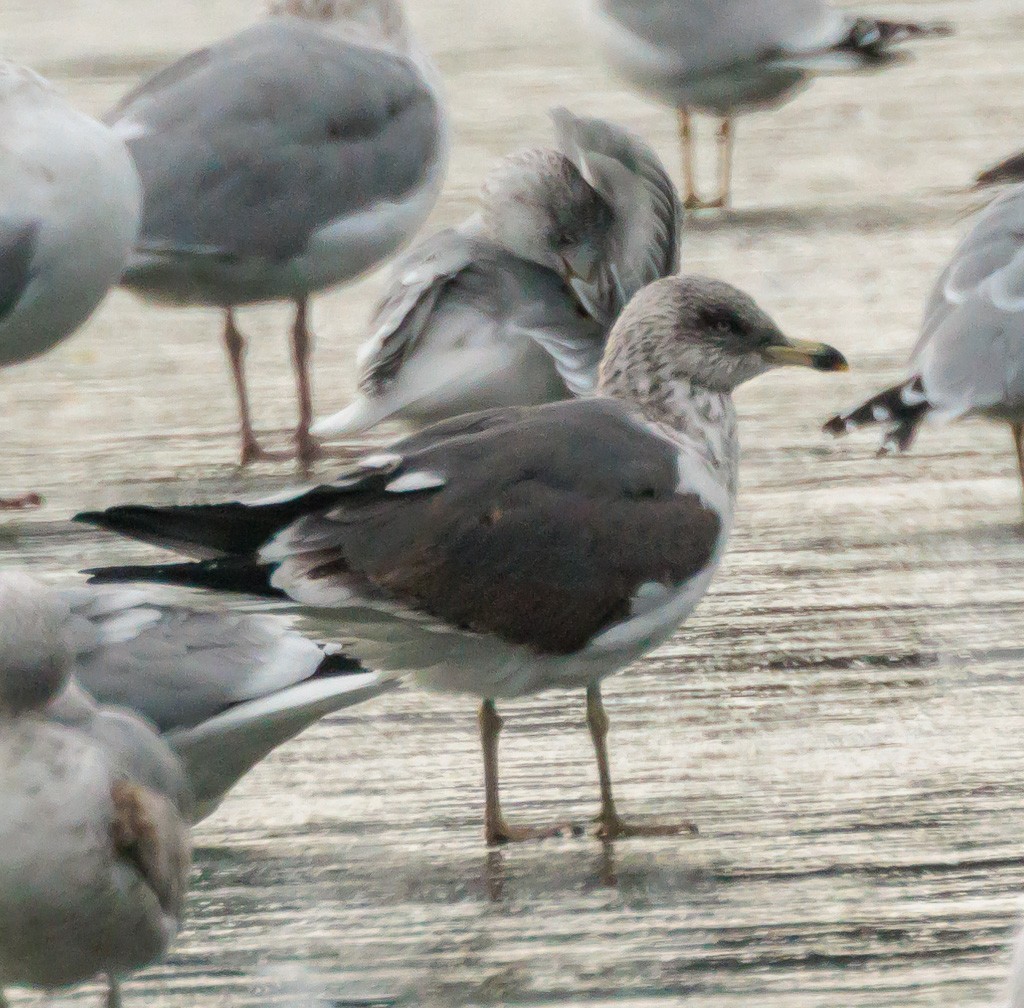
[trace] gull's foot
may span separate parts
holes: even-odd
[[[262,447],[256,440],[243,442],[239,465],[242,469],[256,462],[276,462],[287,461],[292,457],[290,453],[285,451],[271,451]]]
[[[693,196],[683,201],[683,206],[685,210],[715,210],[726,209],[728,204],[725,199],[720,197],[713,200],[706,200]]]
[[[687,821],[676,823],[639,823],[627,822],[617,815],[600,817],[596,836],[604,840],[613,840],[634,837],[668,837],[682,834],[697,835],[699,831],[694,823]]]
[[[502,817],[495,826],[485,826],[485,835],[488,846],[499,846],[511,843],[543,839],[573,837],[584,836],[585,830],[580,824],[564,823],[546,827],[531,827],[513,826],[508,824]]]
[[[36,509],[41,507],[44,502],[42,497],[37,493],[27,493],[17,497],[11,498],[0,498],[0,510],[13,511],[23,511]]]
[[[348,462],[354,462],[361,456],[367,453],[367,446],[325,446],[309,435],[305,437],[297,436],[296,441],[296,458],[300,468],[306,475],[310,472],[314,463],[323,460],[338,460]]]

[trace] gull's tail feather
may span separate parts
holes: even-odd
[[[854,409],[831,418],[823,427],[824,431],[838,437],[860,427],[878,424],[888,425],[888,430],[879,449],[879,455],[889,454],[894,451],[905,451],[911,446],[919,426],[931,408],[926,396],[920,376],[914,376],[906,381],[881,392]]]
[[[866,18],[859,18],[852,23],[847,37],[837,45],[836,49],[853,51],[870,59],[886,59],[892,57],[891,48],[906,41],[924,38],[948,37],[954,34],[954,27],[946,22],[925,23],[899,22]]]
[[[194,796],[197,821],[212,814],[231,788],[253,767],[280,745],[293,738],[323,717],[380,695],[397,687],[397,680],[364,669],[352,659],[341,655],[327,657],[325,663],[335,658],[346,667],[334,675],[321,668],[313,677],[278,692],[234,705],[194,727],[171,733],[165,739],[185,765]]]
[[[375,399],[361,396],[339,412],[317,420],[311,428],[311,434],[317,437],[325,437],[348,436],[363,433],[387,419],[401,408],[401,404],[393,404],[390,397]]]
[[[90,576],[90,583],[99,584],[132,583],[142,582],[250,595],[276,599],[286,598],[285,594],[270,584],[273,567],[247,558],[228,557],[202,561],[168,564],[113,566],[89,569],[83,572]]]

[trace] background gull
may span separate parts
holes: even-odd
[[[600,833],[606,836],[675,834],[680,826],[626,824],[613,800],[600,681],[667,640],[703,597],[725,548],[733,516],[739,462],[732,389],[777,365],[798,364],[829,371],[846,367],[842,356],[829,346],[789,341],[751,299],[725,283],[696,277],[660,279],[639,293],[619,318],[605,350],[598,396],[536,407],[492,410],[444,421],[361,462],[334,482],[267,505],[234,503],[187,507],[121,507],[79,517],[87,522],[207,560],[153,567],[108,568],[97,575],[104,580],[144,579],[289,597],[337,622],[357,654],[379,667],[410,674],[424,687],[478,696],[485,769],[486,837],[493,844],[552,832],[512,827],[502,817],[498,798],[497,745],[502,722],[493,701],[558,688],[587,689],[588,721],[598,760],[602,801]]]
[[[837,437],[863,425],[882,424],[888,428],[878,454],[908,450],[921,423],[930,416],[949,421],[968,416],[982,416],[1010,424],[1021,478],[1024,485],[1024,186],[1015,186],[980,212],[972,229],[956,248],[950,261],[935,284],[926,303],[920,337],[910,357],[905,380],[827,422],[824,429]]]
[[[137,234],[141,197],[137,175],[122,141],[103,125],[73,108],[43,78],[26,68],[0,60],[0,172],[4,180],[0,196],[0,368],[23,362],[45,353],[77,329],[87,319],[122,272]],[[39,504],[38,496],[33,494],[0,501],[0,509]]]
[[[384,420],[401,420],[416,426],[474,410],[510,405],[535,405],[593,391],[607,333],[628,299],[647,283],[678,271],[681,209],[676,190],[653,151],[635,136],[614,124],[553,110],[558,148],[527,150],[504,159],[482,188],[479,212],[455,229],[440,232],[415,247],[395,268],[392,284],[371,321],[372,335],[360,351],[360,398],[343,411],[316,424],[315,434],[335,435],[359,432]]]
[[[162,957],[180,925],[189,871],[188,832],[172,799],[141,784],[133,775],[136,754],[122,744],[108,745],[100,736],[50,721],[44,710],[67,685],[71,659],[63,634],[68,611],[54,594],[25,575],[5,571],[0,574],[0,800],[0,920],[0,1004],[4,985],[29,985],[49,989],[85,981],[101,972],[109,975],[108,1007],[120,1005],[119,978]],[[148,746],[161,745],[150,732]]]
[[[908,39],[952,33],[950,27],[878,20],[835,9],[820,0],[586,0],[589,18],[599,45],[611,66],[643,91],[678,110],[686,208],[725,207],[729,204],[735,117],[742,113],[781,104],[816,73],[853,71],[884,66],[896,59],[895,46]],[[694,110],[719,117],[719,194],[709,201],[698,197],[695,177],[691,115]]]
[[[278,746],[291,739],[324,716],[382,694],[397,685],[394,681],[365,669],[336,649],[326,648],[289,629],[287,621],[279,617],[206,611],[162,601],[149,592],[123,588],[106,589],[83,585],[53,589],[68,607],[65,636],[74,659],[75,683],[103,705],[131,710],[151,721],[183,763],[193,802],[190,816],[195,822],[212,813],[242,776]],[[50,714],[76,724],[74,707]]]
[[[1016,184],[1024,181],[1024,152],[1019,152],[1012,155],[995,165],[979,173],[975,179],[974,189],[979,190],[999,186]]]
[[[317,453],[308,431],[312,418],[308,300],[312,292],[354,279],[394,253],[416,233],[433,206],[442,184],[447,151],[445,118],[433,71],[414,43],[397,0],[279,0],[270,19],[209,48],[189,54],[130,93],[107,118],[130,146],[142,178],[145,196],[140,240],[123,282],[142,294],[173,302],[216,306],[225,310],[224,338],[239,403],[242,464],[272,456],[261,448],[255,436],[244,375],[244,340],[235,323],[234,306],[277,299],[293,300],[298,308],[290,340],[300,409],[295,444],[300,463],[307,466]]]

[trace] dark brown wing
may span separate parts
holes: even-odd
[[[384,476],[379,469],[355,480],[331,508],[301,518],[270,544],[263,557],[279,566],[272,580],[292,597],[313,604],[331,594],[393,602],[465,630],[492,633],[509,642],[556,654],[575,651],[604,629],[627,617],[637,588],[648,582],[679,586],[704,568],[713,557],[722,528],[721,516],[694,494],[677,494],[679,477],[674,446],[647,431],[618,405],[606,400],[583,400],[523,411],[500,411],[438,441],[411,452],[414,442],[398,446]]]

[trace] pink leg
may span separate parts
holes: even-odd
[[[292,360],[296,381],[299,412],[298,423],[295,434],[296,456],[302,470],[308,472],[312,464],[320,455],[319,446],[309,433],[313,418],[312,389],[311,390],[309,360],[312,348],[312,337],[308,325],[308,299],[303,299],[298,302],[294,326],[292,332]]]
[[[0,498],[0,511],[21,511],[37,509],[43,505],[43,499],[38,493],[27,493],[13,498]]]
[[[268,452],[260,445],[254,431],[244,371],[245,341],[235,323],[232,309],[228,308],[225,314],[225,327],[223,335],[235,388],[239,410],[241,447],[240,464],[243,468],[253,462],[282,460],[288,456],[279,453]]]

